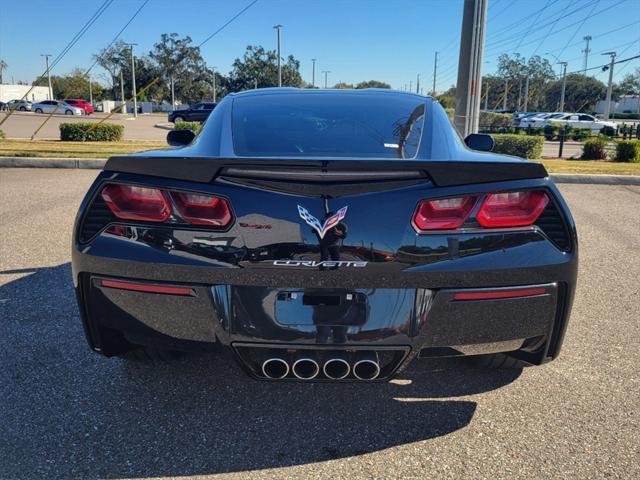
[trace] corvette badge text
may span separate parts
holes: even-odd
[[[366,266],[368,262],[364,261],[332,261],[328,260],[324,261],[296,260],[277,260],[273,261],[273,266],[311,267],[355,267],[357,268]]]

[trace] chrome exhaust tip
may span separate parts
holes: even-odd
[[[365,353],[359,354],[353,368],[353,372],[355,377],[360,380],[374,380],[380,375],[380,367],[377,354],[374,352],[370,353]]]
[[[323,372],[326,377],[333,380],[338,380],[346,378],[349,374],[351,369],[350,365],[346,359],[338,357],[334,358],[331,358],[324,363],[323,368]]]
[[[282,358],[278,357],[270,357],[263,362],[262,367],[262,372],[265,377],[271,379],[284,379],[288,375],[289,371],[289,366],[287,362]]]
[[[301,356],[296,360],[295,360],[292,366],[292,371],[295,377],[301,380],[309,380],[313,379],[318,375],[320,371],[320,367],[317,361],[307,356]]]

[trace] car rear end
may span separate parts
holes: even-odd
[[[74,233],[73,273],[89,346],[106,355],[120,355],[142,346],[178,350],[206,350],[220,344],[231,348],[247,372],[260,379],[382,380],[388,378],[415,358],[505,353],[528,364],[541,364],[558,356],[568,318],[576,279],[577,247],[574,225],[561,196],[541,166],[514,159],[479,157],[459,147],[457,160],[421,161],[421,149],[457,145],[438,124],[445,116],[438,105],[418,106],[425,99],[404,101],[403,123],[390,132],[369,123],[354,137],[387,144],[413,158],[345,158],[345,154],[307,158],[286,150],[277,138],[256,140],[250,133],[275,121],[253,104],[236,102],[236,158],[197,156],[198,141],[178,167],[169,153],[112,159],[91,188],[80,209]],[[294,143],[298,149],[310,149],[296,116],[288,135],[302,135]],[[319,135],[333,127],[319,120],[315,110],[313,127]],[[222,103],[204,130],[225,119]],[[270,147],[281,153],[278,159],[253,156]],[[406,144],[414,134],[423,139],[411,148]],[[268,100],[259,107],[274,109]]]

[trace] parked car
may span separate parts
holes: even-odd
[[[94,109],[92,105],[87,100],[81,99],[66,99],[65,103],[82,109],[86,115],[91,115],[89,114],[94,113]]]
[[[512,123],[513,126],[516,127],[522,126],[521,123],[524,119],[529,118],[540,115],[542,113],[538,112],[517,112],[519,113],[514,113],[514,117]]]
[[[547,125],[549,119],[554,116],[561,116],[565,114],[554,112],[549,113],[541,113],[528,117],[521,119],[519,126],[523,128],[531,127],[532,128],[542,128]]]
[[[8,109],[8,107],[7,103],[3,102],[0,101],[0,111],[3,111]]]
[[[600,132],[604,129],[617,130],[617,124],[613,122],[605,121],[597,119],[591,115],[579,113],[570,113],[568,114],[561,114],[552,116],[548,119],[548,123],[555,124],[562,126],[566,125],[571,128],[580,129],[588,129],[594,132]]]
[[[32,104],[32,110],[36,113],[49,113],[53,112],[61,114],[70,115],[81,115],[85,112],[83,109],[69,104],[64,102],[53,100],[46,100],[41,102]]]
[[[489,152],[495,144],[489,135],[471,134],[462,142],[440,104],[428,97],[383,89],[345,90],[266,88],[227,95],[217,106],[197,142],[193,131],[171,130],[166,138],[175,148],[111,157],[88,191],[77,216],[72,243],[72,273],[86,338],[93,352],[128,359],[169,359],[175,352],[226,347],[253,377],[271,380],[371,381],[388,379],[411,362],[430,357],[476,355],[480,364],[501,368],[543,364],[558,357],[571,311],[578,267],[576,230],[568,206],[543,165]]]
[[[7,105],[10,110],[27,111],[31,111],[32,109],[32,102],[27,101],[25,100],[21,100],[15,99],[8,102]]]
[[[168,113],[168,121],[173,123],[185,121],[191,121],[204,122],[208,117],[215,107],[217,103],[209,102],[198,102],[188,109],[184,109],[173,111]]]

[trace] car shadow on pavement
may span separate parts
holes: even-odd
[[[104,358],[90,352],[86,345],[72,290],[70,265],[1,273],[26,275],[0,286],[0,439],[0,478],[102,478],[188,476],[302,465],[365,454],[449,434],[470,424],[478,404],[465,396],[497,389],[514,381],[521,371],[494,371],[472,368],[457,360],[416,361],[393,382],[372,384],[284,383],[261,382],[247,378],[227,351],[189,356],[176,362],[151,365]]]

